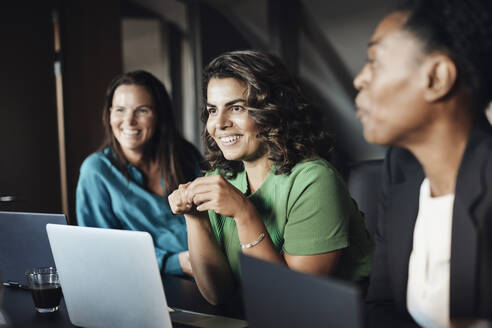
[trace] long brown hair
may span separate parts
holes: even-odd
[[[120,145],[112,131],[110,123],[110,111],[115,90],[121,85],[137,85],[143,87],[152,95],[156,117],[156,128],[154,134],[145,147],[143,161],[150,161],[157,160],[162,168],[166,191],[167,195],[177,188],[179,184],[184,183],[194,178],[197,164],[202,159],[196,148],[184,139],[177,130],[170,98],[163,84],[151,73],[142,70],[138,70],[116,76],[111,82],[106,90],[105,103],[102,116],[105,133],[105,137],[101,149],[109,147],[115,159],[115,163],[119,170],[129,178],[128,167],[129,162],[124,155]]]

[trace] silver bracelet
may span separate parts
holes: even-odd
[[[261,233],[258,238],[258,239],[250,243],[246,244],[240,244],[241,248],[244,249],[250,248],[253,247],[259,243],[264,239],[266,235],[265,233]]]

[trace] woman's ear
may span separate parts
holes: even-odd
[[[447,96],[451,92],[457,81],[457,67],[453,60],[444,54],[436,54],[429,56],[428,61],[426,74],[427,76],[427,86],[424,95],[425,100],[429,102],[435,102]]]

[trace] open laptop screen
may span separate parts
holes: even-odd
[[[39,267],[55,266],[46,232],[46,224],[50,223],[61,224],[66,224],[66,219],[64,214],[25,213],[15,212],[0,212],[0,274],[3,280],[12,280],[22,282],[25,280],[24,274],[27,269]]]

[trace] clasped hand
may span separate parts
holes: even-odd
[[[212,210],[221,215],[230,217],[237,218],[241,211],[248,209],[251,204],[243,194],[220,175],[213,175],[215,176],[200,177],[191,182],[179,185],[177,189],[170,194],[168,198],[171,209],[175,214],[197,214],[196,211],[201,212]]]

